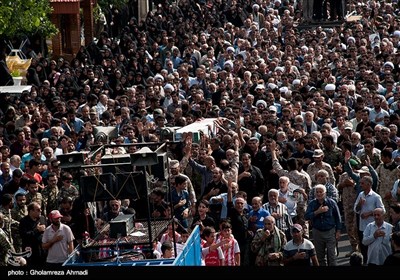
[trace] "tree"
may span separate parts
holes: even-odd
[[[28,38],[36,37],[41,39],[42,50],[44,50],[45,39],[54,35],[58,32],[57,28],[50,20],[49,16],[52,12],[49,0],[0,0],[0,54],[5,53],[7,48],[5,42],[11,42],[14,47],[18,48],[21,42]]]
[[[116,6],[117,8],[121,8],[125,6],[128,2],[128,0],[99,0],[98,3],[99,6],[103,9],[110,5]]]
[[[50,20],[49,16],[52,11],[49,0],[2,0],[0,7],[0,37],[1,41],[21,36],[26,36],[39,35],[45,37],[51,36],[57,33],[58,31],[54,24]]]

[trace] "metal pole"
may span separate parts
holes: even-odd
[[[152,254],[153,246],[152,230],[151,221],[150,204],[149,200],[148,185],[149,184],[148,175],[152,175],[151,174],[147,174],[146,167],[145,165],[145,175],[146,181],[145,179],[146,185],[146,191],[147,209],[148,212],[147,217],[148,229],[149,247],[150,251],[152,255],[151,254],[151,258],[153,258],[153,252]],[[148,167],[150,168],[149,165]]]

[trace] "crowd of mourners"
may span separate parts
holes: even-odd
[[[113,7],[103,11],[94,41],[82,46],[72,60],[61,57],[52,60],[31,46],[27,54],[32,60],[26,76],[26,84],[33,87],[17,97],[4,92],[0,96],[0,155],[1,159],[0,265],[61,265],[78,245],[100,235],[105,240],[110,237],[101,228],[121,214],[148,215],[136,200],[115,198],[109,201],[83,201],[79,176],[100,175],[103,168],[63,169],[58,155],[80,152],[87,154],[86,164],[99,165],[104,154],[132,154],[141,147],[135,144],[168,142],[168,178],[152,182],[149,200],[151,218],[173,219],[167,230],[154,245],[153,258],[171,258],[196,225],[201,229],[204,265],[254,266],[334,266],[338,264],[337,243],[343,232],[347,233],[352,250],[348,255],[350,265],[395,265],[400,261],[400,115],[399,97],[400,93],[400,21],[397,1],[223,0],[181,0],[176,2],[162,1],[140,21],[130,15],[130,10]],[[186,132],[177,144],[172,137],[175,127],[182,127],[213,117],[214,124],[207,133]],[[118,136],[111,139],[97,139],[94,130],[100,126],[117,128]],[[109,248],[104,248],[97,258],[110,258]],[[98,153],[98,144],[117,144]]]

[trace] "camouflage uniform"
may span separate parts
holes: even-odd
[[[317,167],[315,164],[316,163],[311,163],[307,168],[307,172],[311,178],[312,182],[312,186],[315,186],[317,183],[315,175],[316,175],[318,171],[322,169],[327,171],[329,175],[328,181],[333,185],[335,186],[335,182],[336,182],[335,178],[331,165],[327,164],[326,162],[322,162],[322,168]]]
[[[194,192],[197,200],[200,198],[201,194],[202,177],[200,173],[196,172],[193,167],[188,164],[189,162],[187,157],[183,157],[181,161],[180,162],[180,167],[182,171],[183,169],[182,173],[188,176],[191,180],[193,187]]]
[[[8,236],[4,230],[0,228],[0,266],[7,266],[8,260],[8,250],[14,250],[13,246]]]
[[[373,155],[369,155],[370,161],[372,166],[376,169],[381,162],[381,158],[379,154],[375,153],[371,154]],[[362,164],[363,163],[364,163],[366,159],[367,154],[364,152],[362,153],[361,153],[359,157]]]
[[[79,196],[79,192],[77,188],[75,186],[71,185],[70,187],[66,188],[64,186],[60,188],[60,190],[58,194],[58,202],[60,203],[63,198],[66,197],[70,197],[74,200]]]
[[[332,150],[323,149],[324,154],[324,158],[323,160],[324,162],[329,164],[333,170],[336,167],[342,162],[343,154],[341,149],[335,146]]]
[[[400,171],[398,168],[397,170],[397,165],[392,161],[391,165],[386,166],[382,162],[376,169],[376,171],[379,177],[379,181],[378,185],[377,192],[382,198],[386,211],[385,216],[385,221],[388,222],[389,220],[389,213],[390,207],[389,205],[391,201],[391,193],[392,188],[395,182],[398,178],[398,175]],[[386,198],[389,193],[390,197],[390,198]]]
[[[42,194],[38,192],[34,194],[33,194],[30,192],[29,191],[26,195],[26,205],[28,205],[32,202],[37,202],[42,208],[43,203],[43,199]]]
[[[10,242],[14,245],[15,240],[18,240],[20,240],[19,229],[19,221],[13,219],[11,214],[11,210],[8,210],[2,207],[0,207],[0,213],[1,211],[4,215],[4,225],[3,229],[7,235],[9,239]],[[17,242],[18,245],[18,241]]]
[[[346,229],[350,244],[352,248],[352,251],[357,251],[359,242],[357,222],[356,215],[353,208],[358,194],[357,194],[354,181],[351,183],[347,179],[351,179],[347,173],[345,172],[339,176],[338,188],[342,193],[341,199],[343,207],[344,215],[344,221]]]
[[[21,219],[27,215],[28,215],[28,213],[26,205],[25,204],[23,208],[21,208],[17,205],[11,210],[11,214],[12,218],[13,219],[19,222],[20,220]],[[13,243],[15,251],[16,252],[22,252],[22,239],[19,232],[19,226],[17,226],[15,233],[13,236]]]
[[[59,204],[58,197],[59,191],[57,187],[53,188],[52,188],[48,186],[44,188],[41,194],[42,194],[43,200],[43,211],[44,211],[43,215],[47,216],[47,213],[50,213],[52,210],[57,209],[59,208]]]
[[[19,223],[18,222],[13,220],[11,216],[11,211],[6,209],[1,206],[0,207],[0,212],[4,214],[4,225],[3,229],[7,235],[12,244],[13,240],[12,239],[12,226],[13,222]]]

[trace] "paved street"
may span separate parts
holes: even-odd
[[[344,232],[341,237],[339,241],[338,247],[339,247],[338,266],[349,266],[349,260],[348,256],[346,259],[345,255],[352,250],[350,244],[348,240],[347,233]]]
[[[351,248],[346,231],[343,229],[341,237],[338,243],[339,252],[338,259],[338,266],[349,266],[349,257],[345,257],[346,254],[351,251]],[[312,232],[311,235],[312,237]]]

